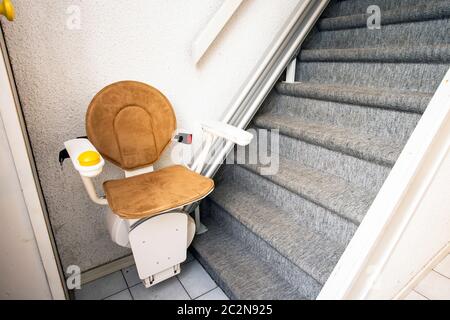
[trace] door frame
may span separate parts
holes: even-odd
[[[8,55],[2,28],[0,27],[0,115],[3,120],[7,139],[10,147],[12,157],[14,162],[32,227],[47,280],[53,299],[68,299],[68,292],[64,278],[64,274],[56,248],[56,244],[54,239],[49,220],[32,153],[22,112]]]

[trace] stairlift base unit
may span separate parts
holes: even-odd
[[[121,81],[105,87],[93,98],[86,115],[86,130],[88,139],[81,138],[65,141],[65,147],[75,168],[79,173],[90,198],[95,203],[109,206],[106,216],[106,224],[112,240],[120,246],[131,248],[139,276],[147,288],[180,273],[180,264],[186,260],[187,248],[194,238],[197,222],[199,235],[207,230],[200,222],[200,213],[197,206],[195,213],[196,222],[184,209],[206,197],[214,188],[214,183],[211,179],[200,174],[214,138],[222,138],[241,145],[247,145],[253,137],[247,132],[223,123],[210,123],[202,127],[206,137],[205,146],[191,168],[177,165],[154,171],[152,166],[159,158],[173,138],[173,133],[176,128],[176,119],[172,106],[166,97],[156,89],[148,85],[133,81]],[[92,179],[100,174],[105,163],[104,157],[125,171],[126,178],[106,181],[103,186],[106,196],[99,196],[96,191]],[[183,143],[192,143],[192,135],[179,133],[176,141]]]

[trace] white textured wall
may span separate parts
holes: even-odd
[[[85,134],[84,115],[91,98],[102,88],[111,82],[128,79],[146,82],[160,89],[171,100],[177,114],[179,126],[198,133],[198,123],[203,119],[220,119],[225,113],[227,107],[276,35],[285,20],[300,0],[246,0],[199,64],[194,66],[190,53],[192,42],[220,6],[224,0],[92,0],[88,1],[50,0],[14,0],[18,17],[14,23],[3,22],[4,31],[39,173],[59,251],[64,265],[77,264],[86,270],[125,255],[128,251],[113,244],[108,237],[102,217],[105,209],[91,203],[85,193],[80,179],[66,161],[64,172],[58,167],[57,156],[64,140]],[[66,11],[70,5],[78,5],[81,10],[81,30],[69,30],[66,25],[69,16]],[[122,175],[117,169],[108,165],[104,179]]]

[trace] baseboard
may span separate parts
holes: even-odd
[[[131,254],[122,258],[113,261],[82,273],[81,276],[81,283],[82,285],[102,277],[120,270],[131,266],[135,264],[134,258]]]

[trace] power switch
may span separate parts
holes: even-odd
[[[192,144],[192,138],[193,140],[192,134],[186,133],[178,133],[174,138],[177,142],[187,144]]]

